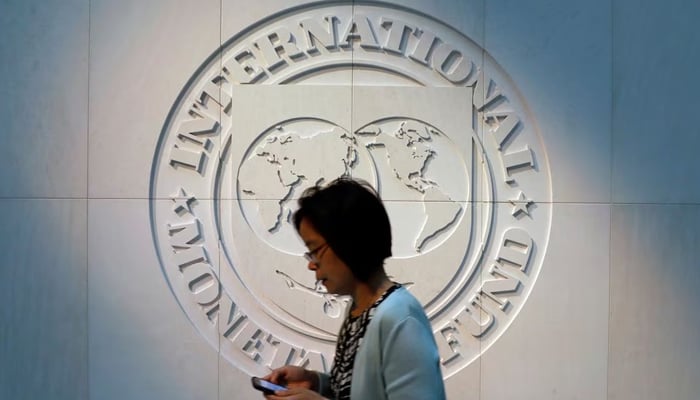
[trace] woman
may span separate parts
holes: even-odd
[[[369,400],[382,399],[445,399],[437,349],[429,322],[420,304],[405,288],[389,279],[384,270],[384,260],[391,256],[391,229],[387,213],[377,194],[368,184],[347,178],[340,178],[323,188],[315,187],[305,191],[299,201],[299,209],[294,216],[294,225],[309,251],[304,255],[309,262],[308,267],[331,294],[351,296],[352,303],[339,334],[333,367],[329,375],[295,366],[285,366],[272,371],[265,379],[287,386],[289,390],[282,391],[266,396],[268,400],[320,399],[324,398]]]

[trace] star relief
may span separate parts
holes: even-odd
[[[513,205],[512,216],[518,217],[523,214],[530,216],[528,207],[534,202],[527,198],[521,190],[517,199],[508,201]]]
[[[195,196],[189,196],[182,187],[180,188],[178,193],[170,197],[174,203],[173,209],[177,215],[181,215],[187,212],[188,213],[192,214],[192,210],[191,207],[195,200]]]

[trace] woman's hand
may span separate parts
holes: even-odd
[[[309,371],[301,367],[288,365],[274,370],[269,374],[262,379],[264,379],[277,384],[286,386],[290,389],[306,389],[310,391],[317,390],[319,385],[319,378],[317,373],[313,371]]]

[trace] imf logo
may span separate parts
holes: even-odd
[[[235,366],[252,375],[288,362],[322,370],[330,369],[335,339],[348,300],[327,294],[306,269],[302,254],[305,250],[290,222],[299,195],[308,187],[348,175],[365,179],[377,187],[391,217],[394,241],[393,256],[385,267],[394,280],[403,283],[422,303],[433,325],[445,377],[454,375],[485,352],[508,327],[525,302],[536,281],[548,241],[551,213],[551,189],[546,153],[534,119],[510,78],[482,48],[455,30],[423,14],[391,5],[324,5],[319,3],[270,17],[230,39],[204,63],[175,102],[163,128],[154,159],[151,186],[151,224],[164,275],[183,310],[205,339]]]

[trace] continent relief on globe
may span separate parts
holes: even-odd
[[[284,221],[289,221],[291,214],[290,202],[295,192],[299,193],[308,187],[324,182],[329,182],[348,173],[357,160],[356,141],[348,132],[338,127],[317,131],[305,136],[294,131],[288,132],[281,125],[264,137],[262,141],[241,165],[238,180],[240,190],[244,196],[258,201],[258,211],[265,228],[272,233],[278,230]]]
[[[439,132],[426,125],[414,120],[406,120],[401,122],[396,130],[386,134],[382,134],[381,128],[375,125],[371,125],[358,131],[358,135],[374,137],[366,143],[367,148],[382,147],[386,149],[387,159],[395,178],[406,187],[421,194],[424,209],[425,221],[414,243],[415,250],[420,252],[429,240],[435,237],[448,228],[456,221],[462,211],[462,206],[442,191],[438,182],[430,179],[426,176],[431,160],[439,154],[431,147],[432,135],[439,135]]]

